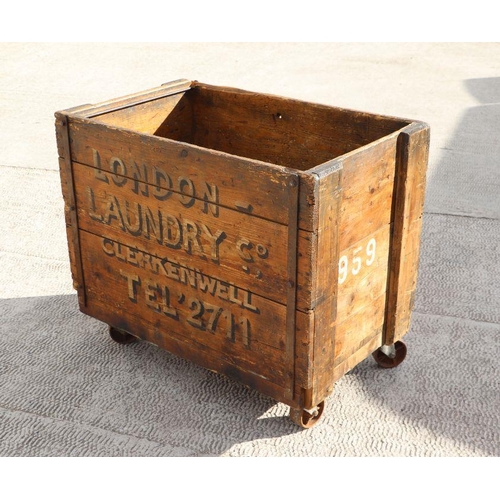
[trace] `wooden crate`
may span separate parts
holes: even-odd
[[[123,343],[141,338],[206,368],[228,376],[290,406],[292,420],[306,428],[316,424],[336,380],[371,354],[382,367],[399,365],[407,351],[400,339],[408,332],[416,284],[430,128],[422,122],[382,116],[235,89],[181,80],[144,92],[96,105],[86,105],[56,113],[56,130],[72,273],[81,311],[110,325],[111,338]]]

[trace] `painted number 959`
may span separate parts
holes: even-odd
[[[350,263],[347,255],[343,255],[339,260],[339,284],[344,284],[350,273],[353,275],[357,275],[361,270],[364,265],[368,266],[372,265],[375,260],[376,250],[376,240],[373,238],[367,243],[364,254],[362,245],[353,250],[351,262]]]

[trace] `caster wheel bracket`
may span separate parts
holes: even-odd
[[[290,410],[290,417],[293,422],[301,427],[306,429],[312,427],[317,424],[320,419],[322,415],[324,410],[325,402],[323,401],[316,406],[310,409],[306,409],[304,408],[300,409],[292,408]]]
[[[110,326],[109,329],[109,333],[112,340],[120,344],[128,344],[138,342],[138,339],[129,333],[114,327]]]
[[[397,341],[396,343],[389,345],[381,347],[375,351],[372,355],[375,360],[380,367],[389,369],[390,368],[394,368],[403,362],[406,356],[407,350],[406,345],[401,341]]]

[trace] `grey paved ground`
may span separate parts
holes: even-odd
[[[56,45],[4,44],[0,46],[0,404],[0,456],[500,456],[500,44],[326,44]],[[70,278],[53,122],[53,111],[133,93],[180,77],[368,111],[423,120],[431,124],[432,136],[418,291],[411,331],[406,337],[409,354],[403,366],[390,372],[378,369],[368,358],[337,383],[335,393],[328,399],[323,424],[303,432],[288,421],[288,407],[142,342],[125,348],[110,341],[104,324],[80,314]]]

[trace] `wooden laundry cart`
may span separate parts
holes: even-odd
[[[401,339],[409,329],[416,285],[430,128],[421,122],[356,111],[181,79],[147,91],[95,105],[86,105],[56,113],[56,130],[72,273],[81,311],[109,325],[112,339],[124,343],[142,339],[211,370],[228,376],[290,406],[291,420],[306,428],[319,421],[327,398],[340,377],[370,355],[384,368],[399,365],[407,351]]]

